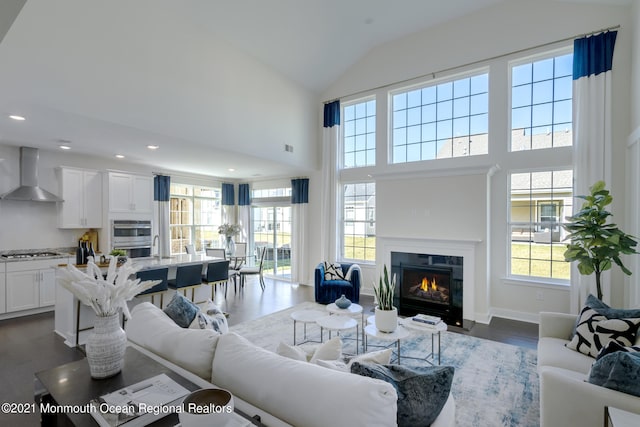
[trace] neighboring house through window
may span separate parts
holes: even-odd
[[[511,62],[511,129],[510,152],[530,151],[526,154],[531,170],[514,170],[509,175],[509,224],[510,242],[508,275],[512,277],[541,278],[554,282],[569,284],[571,265],[564,260],[565,245],[562,241],[566,235],[561,225],[572,212],[573,171],[569,168],[549,167],[556,149],[572,146],[572,53],[566,50],[558,53]],[[542,149],[551,150],[548,155],[539,155],[531,151]]]
[[[359,261],[375,262],[376,239],[375,216],[375,183],[352,183],[343,185],[343,229],[342,258],[346,260]]]
[[[221,222],[221,189],[217,187],[211,187],[196,185],[177,184],[172,183],[170,189],[170,219],[171,253],[176,254],[186,253],[185,245],[193,244],[196,251],[204,251],[205,247],[217,246],[219,239],[217,230]]]

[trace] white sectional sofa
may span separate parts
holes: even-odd
[[[640,414],[640,398],[635,396],[595,385],[587,382],[591,366],[595,359],[564,346],[570,341],[577,316],[569,314],[542,312],[540,316],[538,351],[538,370],[540,377],[540,397],[541,427],[603,427],[605,405]],[[635,345],[640,345],[639,338]]]
[[[323,427],[328,425],[371,426],[387,427],[396,425],[397,395],[392,385],[383,381],[348,373],[333,370],[312,364],[286,358],[256,346],[234,332],[218,336],[213,330],[187,329],[179,327],[161,310],[149,302],[138,304],[132,311],[132,319],[126,323],[127,338],[135,347],[188,377],[198,376],[200,385],[203,379],[232,393],[237,407],[250,415],[259,415],[263,423],[269,426],[288,426]],[[450,394],[446,404],[432,427],[455,426],[455,404]]]

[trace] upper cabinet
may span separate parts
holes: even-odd
[[[102,175],[99,171],[74,168],[61,167],[57,169],[59,175],[60,191],[60,195],[64,201],[58,203],[58,228],[102,228],[103,195]]]
[[[139,175],[117,172],[108,172],[109,212],[142,213],[147,213],[151,214],[153,210],[153,179],[149,176]]]

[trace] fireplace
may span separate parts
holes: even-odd
[[[396,274],[397,286],[396,303],[402,316],[412,316],[419,313],[437,316],[441,317],[448,325],[457,326],[463,326],[463,257],[399,252],[392,252],[392,274]]]

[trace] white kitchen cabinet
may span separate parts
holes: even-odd
[[[114,212],[137,213],[146,213],[151,214],[153,209],[153,179],[149,176],[138,175],[118,172],[109,172],[108,176],[109,198],[109,211]]]
[[[5,267],[4,263],[0,263],[0,314],[7,312],[6,311],[6,295],[5,274]]]
[[[102,205],[103,201],[102,192],[102,175],[99,171],[62,167],[57,170],[59,175],[60,189],[60,194],[64,201],[58,203],[58,228],[102,228]]]
[[[24,261],[7,263],[6,282],[6,312],[14,312],[24,310],[53,306],[55,303],[55,290],[56,286],[55,271],[52,267],[60,263],[59,259],[52,260]]]

